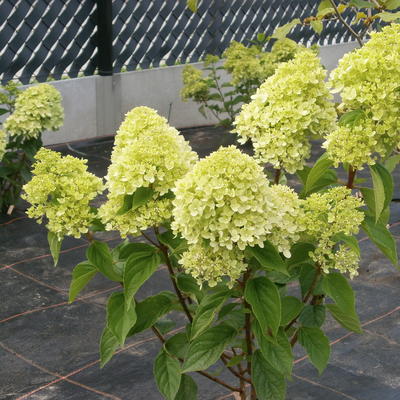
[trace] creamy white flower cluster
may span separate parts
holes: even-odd
[[[337,165],[343,162],[351,164],[355,169],[362,169],[364,164],[374,164],[378,156],[385,157],[394,147],[399,145],[400,137],[400,120],[399,116],[400,98],[400,24],[393,24],[383,28],[381,32],[371,32],[371,38],[363,47],[345,55],[340,61],[338,66],[332,73],[330,79],[336,92],[340,92],[342,99],[342,103],[339,108],[344,112],[359,112],[360,116],[357,121],[342,125],[327,135],[324,145],[330,157]]]
[[[241,144],[251,139],[255,152],[255,156],[261,163],[270,163],[277,169],[281,168],[291,173],[303,168],[305,161],[310,156],[310,138],[314,135],[322,135],[330,131],[335,126],[336,114],[327,85],[324,81],[327,72],[321,66],[319,58],[310,50],[305,49],[297,54],[295,58],[289,62],[280,64],[274,75],[267,79],[252,97],[252,101],[248,104],[243,105],[240,113],[236,118],[234,123],[235,127],[234,131],[239,134]]]
[[[197,163],[195,167],[176,184],[173,214],[174,218],[172,225],[173,230],[183,236],[191,247],[181,261],[185,269],[191,272],[201,282],[205,280],[215,285],[225,274],[234,282],[246,268],[243,251],[248,246],[262,245],[267,238],[288,256],[291,244],[297,240],[300,228],[297,222],[300,212],[300,201],[295,193],[290,189],[279,185],[270,186],[263,170],[253,158],[243,153],[233,146],[220,149]],[[195,263],[196,257],[203,260],[203,265]],[[209,266],[205,272],[205,265]]]
[[[197,160],[197,156],[177,130],[169,126],[165,118],[161,117],[152,109],[145,107],[138,107],[128,113],[117,134],[108,173],[106,177],[107,182],[108,196],[107,202],[100,208],[99,214],[105,223],[108,230],[118,230],[123,237],[129,234],[136,235],[151,226],[157,226],[170,219],[172,206],[171,199],[168,195],[175,185],[176,180],[184,176]],[[153,190],[152,198],[144,205],[121,214],[119,211],[124,203],[125,196],[134,194],[138,188],[149,188]]]
[[[15,103],[15,110],[6,120],[4,124],[4,128],[10,135],[23,136],[26,138],[37,138],[43,131],[48,130],[53,131],[57,130],[62,126],[64,118],[62,103],[62,98],[60,92],[52,86],[48,84],[41,84],[31,87],[19,93]]]
[[[31,204],[27,213],[29,217],[37,219],[40,224],[44,218],[47,222],[46,226],[49,231],[55,233],[60,239],[66,235],[70,235],[78,238],[83,234],[87,232],[95,216],[90,206],[90,202],[103,190],[102,180],[87,171],[87,161],[70,156],[63,156],[59,153],[42,147],[35,156],[36,161],[33,167],[33,179],[23,187],[24,193],[22,197]]]
[[[352,235],[358,233],[359,227],[364,218],[364,213],[358,209],[363,205],[361,200],[351,195],[351,190],[344,187],[336,187],[324,193],[315,193],[311,195],[303,201],[303,206],[304,214],[300,222],[305,229],[305,233],[313,241],[317,243],[316,250],[311,254],[311,258],[327,273],[332,269],[336,269],[343,273],[349,273],[350,277],[354,277],[358,274],[357,270],[359,265],[359,256],[354,250],[344,243],[336,251],[335,246],[337,242],[335,236],[339,234]]]

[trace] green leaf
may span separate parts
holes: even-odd
[[[334,304],[327,304],[326,306],[335,320],[345,328],[356,333],[362,333],[362,328],[358,316],[354,313],[349,313],[340,309],[338,305]]]
[[[292,348],[285,333],[283,329],[280,329],[277,336],[277,342],[273,343],[265,338],[261,331],[259,324],[255,321],[252,327],[255,336],[259,345],[260,349],[262,353],[265,358],[275,370],[279,371],[282,375],[290,376],[292,371],[293,363],[293,359]]]
[[[146,281],[150,278],[157,269],[161,262],[161,258],[158,253],[154,253],[149,256],[146,256],[138,258],[137,254],[133,253],[127,260],[125,265],[123,278],[125,302],[125,304],[127,311],[132,303],[132,298],[143,284]]]
[[[331,8],[332,6],[329,0],[321,0],[321,1],[318,7],[317,12],[319,13],[328,8]]]
[[[252,279],[247,282],[244,295],[246,300],[251,306],[254,313],[259,323],[264,335],[275,337],[280,326],[281,314],[281,301],[279,292],[277,288],[268,278],[260,276]]]
[[[203,294],[199,286],[194,278],[190,275],[183,273],[179,273],[177,276],[177,280],[176,280],[178,288],[184,293],[189,295],[193,294],[198,299],[196,300],[201,300],[203,296]]]
[[[304,190],[306,194],[311,192],[317,183],[319,179],[323,177],[327,170],[333,165],[332,161],[328,159],[327,154],[328,153],[324,153],[316,162],[309,172],[307,178]]]
[[[198,0],[187,0],[187,7],[194,13],[196,13],[198,8]]]
[[[302,266],[300,275],[299,280],[301,289],[302,297],[304,297],[310,288],[315,278],[315,274],[317,273],[316,269],[311,265],[306,264]],[[324,294],[322,290],[321,289],[321,279],[317,284],[315,288],[312,293],[314,295]]]
[[[397,247],[395,241],[389,230],[387,229],[385,225],[379,222],[375,223],[374,219],[370,216],[366,215],[364,220],[362,224],[362,227],[372,241],[392,263],[397,269],[398,267]]]
[[[56,266],[58,262],[62,242],[55,233],[49,231],[47,236],[51,254],[54,262],[54,266]]]
[[[334,235],[333,240],[337,242],[343,242],[359,256],[361,255],[359,244],[357,240],[354,236],[350,236],[343,233],[339,233],[339,234]]]
[[[171,355],[181,359],[184,359],[186,356],[189,343],[187,335],[185,332],[181,332],[169,338],[165,343],[165,348],[167,352]]]
[[[147,203],[153,196],[155,192],[153,188],[147,187],[139,187],[134,193],[129,195],[125,195],[124,198],[123,206],[118,210],[117,215],[121,215],[126,213],[126,212],[135,210],[140,207]]]
[[[299,332],[298,338],[300,343],[306,350],[312,364],[317,368],[320,374],[321,374],[326,367],[329,360],[330,352],[330,346],[328,338],[324,334],[321,329],[314,327],[301,327],[298,332]]]
[[[136,309],[137,319],[135,324],[129,333],[129,337],[130,336],[143,331],[149,328],[157,322],[160,317],[168,313],[172,310],[174,306],[177,302],[177,297],[171,292],[165,291],[159,293],[156,295],[149,297],[143,301],[137,303],[135,309]]]
[[[180,386],[177,394],[175,398],[175,400],[196,400],[197,398],[197,385],[193,379],[190,375],[183,374],[181,380]]]
[[[291,255],[291,256],[287,261],[287,265],[291,268],[305,263],[309,263],[311,260],[309,254],[309,253],[314,251],[315,250],[315,246],[313,244],[305,242],[298,242],[292,246],[290,251]]]
[[[393,179],[390,173],[383,165],[379,164],[374,165],[370,166],[371,178],[372,176],[374,190],[375,210],[375,220],[378,221],[380,216],[382,212],[390,203],[392,199],[393,195]]]
[[[72,273],[72,279],[70,284],[69,293],[69,303],[73,302],[79,293],[95,275],[99,271],[97,271],[96,267],[89,263],[83,262],[75,267]]]
[[[111,359],[119,345],[119,341],[118,340],[110,329],[106,326],[103,331],[102,336],[100,342],[100,365],[102,369],[107,362]]]
[[[400,154],[396,154],[392,156],[388,158],[387,158],[384,164],[385,168],[387,169],[389,173],[392,173],[400,161]],[[400,0],[399,1],[400,3]]]
[[[340,117],[339,121],[339,125],[342,126],[348,126],[352,127],[356,125],[359,121],[365,117],[365,112],[361,109],[358,109],[347,112]]]
[[[299,317],[299,321],[303,326],[308,327],[320,327],[324,324],[326,314],[324,305],[306,305],[303,310]]]
[[[281,326],[285,326],[289,323],[299,315],[304,306],[304,305],[300,300],[295,297],[291,296],[286,296],[282,298],[281,303]]]
[[[286,392],[286,384],[284,376],[273,368],[271,366],[262,354],[260,350],[256,350],[252,358],[252,369],[251,374],[258,400],[285,400]]]
[[[352,288],[345,277],[341,274],[336,272],[331,272],[324,277],[322,284],[323,288],[325,292],[329,297],[333,299],[340,309],[347,312],[355,312],[355,296]]]
[[[313,29],[317,34],[321,34],[321,33],[323,29],[323,22],[320,20],[314,20],[310,21],[310,24]]]
[[[184,362],[182,372],[187,372],[204,370],[216,363],[219,358],[226,347],[236,338],[237,330],[225,324],[221,324],[210,328],[190,343],[187,356]]]
[[[246,249],[246,255],[250,257],[254,257],[260,264],[266,271],[272,270],[277,271],[287,275],[289,275],[287,271],[286,265],[279,253],[273,245],[269,241],[265,241],[262,249],[260,246],[256,246],[252,247],[248,246]]]
[[[180,254],[184,252],[187,248],[187,242],[182,237],[176,236],[172,233],[173,232],[169,230],[161,234],[157,235],[157,237],[159,241],[170,249],[172,253],[176,254]]]
[[[272,36],[272,38],[277,39],[281,39],[285,38],[296,25],[301,23],[300,19],[296,18],[297,19],[294,19],[290,22],[284,25],[277,27],[274,32]]]
[[[133,243],[126,243],[122,245],[119,251],[119,259],[121,260],[125,260],[133,254],[136,254],[137,259],[138,258],[152,255],[158,251],[155,247],[145,243],[135,242],[131,242]]]
[[[204,296],[199,305],[194,316],[191,329],[191,340],[195,339],[200,334],[210,326],[213,321],[215,317],[228,297],[230,291],[226,290],[222,290],[215,293],[207,294],[209,295]]]
[[[384,2],[384,4],[385,8],[389,10],[395,10],[399,8],[400,8],[400,0],[388,0]]]
[[[170,356],[165,350],[166,349],[162,348],[157,357],[154,364],[154,374],[157,385],[159,390],[164,397],[168,400],[174,400],[180,386],[181,380],[180,364],[179,361]]]
[[[113,259],[109,248],[107,244],[97,241],[93,241],[87,250],[86,255],[88,260],[92,264],[105,276],[112,281],[121,282],[123,278],[114,270],[113,265]]]
[[[134,326],[137,318],[134,305],[130,307],[126,312],[125,308],[125,304],[124,295],[122,292],[114,292],[109,298],[107,305],[107,325],[114,335],[118,340],[121,346],[123,345],[130,329]]]

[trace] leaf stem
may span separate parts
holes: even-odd
[[[355,169],[350,165],[349,167],[348,176],[348,180],[346,186],[349,189],[353,189],[354,187],[354,182],[357,170]]]

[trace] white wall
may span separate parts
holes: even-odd
[[[109,77],[94,76],[51,82],[62,93],[65,112],[65,119],[64,126],[56,133],[45,133],[43,138],[45,144],[53,144],[110,135],[114,135],[126,112],[134,107],[144,105],[154,108],[162,115],[169,119],[171,125],[177,128],[181,128],[215,124],[216,121],[212,118],[206,119],[199,113],[197,104],[193,102],[183,102],[180,98],[180,91],[182,87],[182,65],[115,74]],[[325,46],[320,48],[320,53],[323,65],[329,70],[333,69],[343,54],[357,47],[357,43],[349,43],[345,44]],[[193,66],[201,67],[202,63],[197,63]]]

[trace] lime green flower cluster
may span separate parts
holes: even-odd
[[[116,144],[113,151],[111,164],[106,175],[108,194],[108,201],[99,209],[99,214],[105,223],[108,230],[118,230],[123,237],[129,234],[136,235],[150,226],[157,226],[171,218],[172,200],[169,192],[174,188],[176,180],[184,176],[191,167],[197,160],[197,156],[177,130],[169,126],[166,120],[158,115],[154,110],[146,107],[139,107],[128,114],[116,136]],[[123,207],[125,196],[134,194],[138,188],[149,188],[153,190],[152,198],[145,204],[124,213],[118,211]]]
[[[345,244],[341,244],[336,252],[334,248],[337,241],[334,237],[339,234],[352,235],[358,233],[359,227],[365,216],[358,208],[363,205],[362,200],[351,195],[351,190],[343,187],[336,187],[324,193],[315,193],[311,195],[303,201],[304,214],[301,218],[301,223],[305,229],[305,234],[312,240],[317,242],[316,250],[311,254],[311,258],[318,263],[324,272],[328,273],[330,269],[336,269],[343,273],[349,273],[350,277],[356,276],[359,262],[359,256],[354,250]]]
[[[7,136],[5,131],[0,129],[0,162],[3,157],[4,156],[7,142]]]
[[[200,244],[190,245],[187,251],[183,254],[179,262],[184,268],[186,272],[195,278],[200,287],[201,287],[205,281],[211,287],[215,286],[219,282],[220,282],[223,276],[228,275],[231,280],[226,284],[231,287],[236,279],[246,270],[247,265],[244,261],[244,254],[236,248],[229,250],[223,248],[211,249],[201,245]]]
[[[358,111],[365,116],[346,126],[341,126],[327,136],[327,140],[324,145],[330,157],[337,165],[341,162],[347,162],[357,169],[361,169],[364,164],[373,164],[376,158],[373,153],[384,157],[400,142],[400,121],[399,117],[400,101],[400,24],[393,24],[383,28],[381,32],[371,32],[371,38],[363,47],[345,55],[340,61],[338,67],[331,73],[331,81],[335,91],[340,92],[342,98],[341,111]]]
[[[31,204],[27,213],[29,217],[37,219],[40,224],[44,217],[47,221],[46,229],[56,234],[61,240],[66,234],[78,238],[83,234],[87,232],[95,216],[89,204],[103,189],[102,180],[87,171],[86,160],[78,159],[69,155],[64,157],[59,153],[42,147],[35,156],[36,161],[33,168],[33,179],[23,187],[25,193],[21,196]]]
[[[224,65],[224,69],[232,75],[231,83],[236,86],[250,86],[255,83],[262,82],[274,73],[274,66],[272,62],[271,53],[262,51],[256,46],[247,47],[240,43],[235,41],[233,41],[223,54],[225,60]]]
[[[186,65],[183,70],[183,83],[184,85],[181,91],[181,96],[184,101],[192,99],[197,102],[203,102],[209,99],[210,92],[210,88],[207,79],[203,77],[202,71],[190,65]]]
[[[277,169],[281,168],[291,173],[303,168],[305,161],[310,156],[310,138],[313,134],[321,135],[329,131],[335,126],[336,114],[327,85],[324,81],[327,72],[321,66],[319,58],[310,50],[304,49],[291,61],[280,64],[274,75],[267,79],[252,97],[252,102],[243,105],[240,113],[234,121],[235,131],[241,136],[239,140],[244,143],[251,138],[255,151],[255,156],[261,163],[270,163]]]
[[[234,146],[230,146],[218,150],[200,161],[187,175],[177,182],[175,192],[172,229],[183,236],[192,247],[182,261],[184,268],[191,272],[197,279],[210,279],[216,283],[224,274],[234,280],[246,267],[243,261],[243,252],[246,246],[262,246],[266,238],[277,245],[280,250],[288,254],[292,242],[298,239],[299,226],[296,220],[300,212],[300,202],[294,192],[281,186],[269,186],[268,181],[262,169],[253,158],[243,153]],[[209,258],[204,266],[194,263],[196,250],[200,259]],[[222,260],[232,260],[223,266]]]
[[[64,116],[62,104],[62,97],[58,90],[48,84],[40,84],[31,87],[20,93],[16,99],[14,112],[8,117],[4,124],[5,129],[12,135],[22,136],[26,138],[37,138],[43,131],[48,130],[54,131],[59,129],[63,123]]]
[[[274,64],[283,63],[281,62],[286,62],[293,59],[297,54],[307,48],[288,38],[284,38],[276,41],[273,46],[271,50],[271,59]],[[310,48],[317,54],[316,48],[314,46]]]

